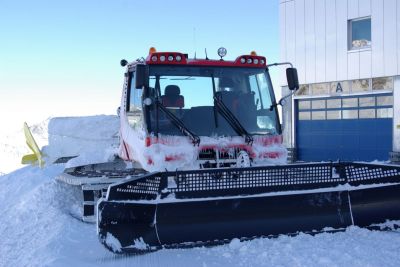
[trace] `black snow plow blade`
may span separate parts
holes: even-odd
[[[107,198],[100,201],[98,205],[98,230],[100,241],[111,251],[119,253],[140,253],[164,248],[188,247],[220,244],[228,242],[234,238],[247,239],[258,237],[272,237],[282,234],[313,233],[342,230],[351,225],[366,227],[387,221],[400,219],[400,167],[385,164],[339,163],[303,164],[244,168],[236,169],[217,169],[154,173],[138,178],[133,178],[109,187]]]

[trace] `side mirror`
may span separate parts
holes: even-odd
[[[297,70],[296,68],[287,68],[286,71],[287,80],[289,89],[291,90],[295,90],[299,89],[299,84]]]
[[[120,61],[120,65],[123,67],[124,67],[128,64],[127,60],[123,59]]]
[[[140,89],[144,87],[148,87],[149,81],[149,75],[148,66],[140,64],[138,65],[136,65],[135,82],[135,87],[136,89]]]

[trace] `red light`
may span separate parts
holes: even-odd
[[[145,140],[145,146],[148,147],[153,143],[151,142],[151,140],[152,142],[151,137],[146,137]]]

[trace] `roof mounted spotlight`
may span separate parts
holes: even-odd
[[[218,50],[218,55],[222,58],[219,60],[224,60],[222,59],[227,53],[227,52],[226,48],[222,47],[221,46]]]

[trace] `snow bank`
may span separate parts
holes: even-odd
[[[69,162],[67,167],[70,167],[87,164],[108,161],[114,154],[118,153],[118,149],[119,142],[118,138],[119,124],[119,118],[116,116],[97,115],[99,116],[77,117],[62,117],[52,118],[49,123],[48,130],[48,146],[43,148],[43,152],[48,157],[48,161],[51,162],[61,157],[66,157],[79,156]]]
[[[99,116],[73,117],[61,117],[49,118],[39,123],[33,124],[28,124],[35,139],[45,156],[45,161],[48,165],[61,157],[79,156],[72,160],[67,167],[107,161],[113,158],[118,152],[119,139],[118,141],[119,119],[117,116],[97,115]],[[26,145],[21,123],[21,130],[9,133],[0,132],[0,174],[5,174],[24,166],[20,163],[23,155],[32,153]]]

